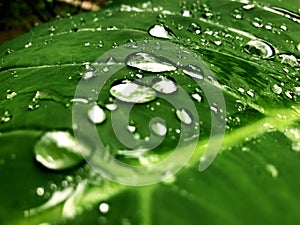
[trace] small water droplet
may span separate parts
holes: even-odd
[[[155,55],[142,52],[137,52],[139,53],[134,53],[130,55],[126,58],[125,63],[129,66],[146,71],[151,72],[165,72],[172,71],[176,70],[176,67],[171,64],[168,60],[162,57],[155,56]]]
[[[165,39],[172,39],[176,37],[174,33],[168,28],[162,25],[152,25],[154,26],[150,27],[149,31],[148,31],[151,36]]]
[[[108,213],[110,207],[109,204],[105,203],[101,203],[99,206],[99,210],[100,212],[105,214]]]
[[[274,165],[270,164],[267,164],[266,167],[267,172],[274,178],[277,178],[279,173],[277,169]]]
[[[167,132],[167,128],[165,124],[166,123],[164,123],[161,121],[157,121],[152,123],[151,123],[150,127],[153,132],[157,135],[160,136],[165,136]]]
[[[293,55],[291,54],[280,54],[279,57],[281,59],[281,63],[284,64],[290,65],[291,67],[295,67],[299,65],[297,58]]]
[[[245,52],[249,53],[248,54],[257,56],[263,59],[269,59],[274,57],[275,51],[274,47],[270,44],[265,41],[257,39],[256,40],[252,40],[247,43],[244,47]]]
[[[117,64],[117,59],[114,57],[108,57],[106,61],[106,64],[109,65],[113,65]]]
[[[192,96],[192,98],[198,102],[201,102],[202,101],[202,97],[197,93],[193,93]]]
[[[25,48],[30,48],[28,47],[32,46],[32,42],[27,42],[29,43],[25,44]]]
[[[55,131],[51,132],[46,132],[41,138],[36,144],[34,148],[35,157],[38,162],[45,167],[49,169],[56,170],[62,170],[71,168],[80,164],[83,160],[83,158],[80,151],[87,150],[86,146],[79,144],[69,132],[59,131]]]
[[[183,109],[177,109],[176,111],[176,115],[177,117],[182,123],[187,124],[191,124],[192,122],[192,118],[189,112],[186,110],[182,108]]]
[[[253,4],[246,4],[248,5],[244,5],[243,8],[245,10],[249,10],[254,8],[256,6]]]
[[[13,99],[16,95],[17,97],[17,93],[13,91],[9,90],[7,90],[7,94],[6,98],[9,100]]]
[[[103,109],[98,106],[99,105],[94,105],[88,112],[88,116],[91,122],[96,123],[94,124],[99,124],[105,121],[106,117],[106,115]]]
[[[279,85],[275,84],[272,86],[272,92],[279,95],[280,94],[282,93],[282,89]]]
[[[201,28],[199,24],[195,23],[191,23],[188,29],[189,32],[197,34],[197,35],[201,33]]]
[[[132,133],[136,131],[136,127],[132,125],[128,125],[127,128],[128,131]]]
[[[135,40],[131,39],[127,41],[126,46],[126,47],[131,49],[135,49],[139,47],[137,42]]]
[[[185,17],[191,17],[191,12],[188,10],[183,10],[182,12],[182,16]]]
[[[253,97],[255,96],[253,90],[249,90],[246,92],[248,96]]]
[[[158,77],[153,80],[153,84],[152,88],[159,92],[166,94],[170,94],[176,92],[177,90],[177,86],[175,82],[165,77],[161,76]]]
[[[39,196],[43,196],[45,192],[44,188],[40,187],[38,187],[36,191],[36,194]]]
[[[117,104],[111,103],[113,104],[106,104],[105,106],[108,110],[113,111],[117,109],[118,108]]]
[[[202,69],[194,65],[188,65],[182,68],[184,73],[189,76],[197,79],[203,79],[204,77],[204,73]]]
[[[9,122],[12,118],[12,115],[7,111],[6,110],[1,118],[1,123],[5,123]]]
[[[125,102],[140,103],[144,103],[149,102],[157,98],[155,91],[151,88],[146,86],[131,82],[125,82],[127,83],[118,84],[111,87],[110,92],[111,95],[120,100]]]

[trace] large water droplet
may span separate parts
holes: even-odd
[[[204,73],[202,69],[194,65],[188,65],[182,68],[184,73],[189,76],[197,79],[203,79],[204,77]]]
[[[77,142],[74,138],[69,132],[59,131],[49,132],[45,133],[42,137],[36,144],[34,148],[35,157],[38,162],[45,167],[49,169],[56,170],[62,170],[71,168],[80,164],[83,160],[80,150],[87,149],[85,146],[85,148]]]
[[[256,40],[252,40],[247,43],[244,47],[245,52],[246,52],[249,54],[259,56],[260,58],[267,59],[274,57],[275,51],[274,47],[270,44],[265,41],[257,39]]]
[[[88,112],[88,116],[91,121],[92,122],[96,124],[99,124],[103,122],[106,118],[106,116],[104,110],[97,105],[94,105]]]
[[[168,28],[162,25],[152,25],[154,26],[150,27],[149,31],[148,31],[151,36],[165,39],[172,39],[176,37],[174,33]]]
[[[176,115],[177,117],[182,123],[187,124],[191,124],[192,122],[192,118],[189,112],[186,110],[182,108],[183,109],[177,109],[176,111]]]
[[[127,83],[118,84],[114,86],[111,87],[110,91],[111,95],[120,100],[125,102],[138,103],[144,103],[149,102],[153,100],[157,97],[155,91],[151,88],[146,86],[131,82],[125,82]]]
[[[165,77],[161,76],[158,76],[160,77],[154,79],[154,83],[152,87],[157,91],[165,94],[169,94],[173,93],[177,91],[177,86],[175,82]]]
[[[150,54],[142,52],[137,52],[139,53],[134,53],[130,55],[126,58],[125,63],[129,66],[146,71],[151,72],[165,72],[172,71],[176,70],[176,67],[171,64],[167,59]]]

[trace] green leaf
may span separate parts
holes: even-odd
[[[0,223],[9,225],[38,224],[140,224],[144,225],[159,224],[272,224],[296,224],[300,219],[299,213],[300,183],[298,173],[300,165],[299,145],[300,126],[299,85],[299,17],[296,1],[261,0],[257,2],[212,0],[206,1],[171,2],[165,0],[144,2],[136,1],[116,1],[98,12],[85,13],[38,26],[29,33],[0,45],[0,88],[0,176],[2,180],[0,188]],[[180,134],[181,125],[171,104],[163,99],[163,94],[156,91],[158,98],[143,104],[135,105],[129,117],[131,133],[142,139],[151,135],[148,125],[154,117],[162,116],[168,128],[168,135],[154,151],[148,152],[143,159],[128,158],[126,146],[116,137],[112,126],[111,111],[105,108],[110,103],[110,87],[124,80],[138,80],[137,73],[147,77],[163,75],[183,88],[193,99],[201,123],[200,134],[196,150],[187,165],[173,177],[166,181],[145,187],[131,187],[105,180],[87,164],[77,165],[82,158],[68,153],[66,157],[72,163],[63,171],[53,171],[42,166],[35,159],[34,150],[47,132],[59,132],[72,133],[72,106],[89,100],[74,97],[79,80],[91,69],[91,64],[101,56],[113,48],[146,40],[163,41],[147,31],[157,24],[167,31],[162,37],[166,43],[175,43],[197,54],[207,64],[219,83],[216,87],[222,91],[226,104],[226,117],[227,125],[221,151],[209,168],[201,172],[198,168],[199,160],[205,151],[211,130],[211,114],[208,99],[192,77],[186,75],[182,69],[173,70],[173,65],[163,61],[171,69],[158,74],[139,70],[145,67],[124,67],[108,80],[96,101],[87,106],[92,107],[96,104],[105,109],[106,117],[96,126],[99,135],[111,154],[121,161],[133,165],[139,165],[144,162],[151,163],[167,158],[176,147]],[[46,150],[60,155],[59,148],[46,145]],[[151,83],[147,83],[145,88],[151,93],[155,93]],[[124,124],[124,117],[120,116],[115,123]],[[119,101],[117,107],[127,107],[127,103]],[[185,98],[177,103],[186,106]],[[110,207],[103,210],[101,204]],[[89,119],[87,115],[81,117]]]

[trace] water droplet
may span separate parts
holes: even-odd
[[[279,95],[280,94],[282,93],[282,89],[279,85],[275,84],[272,86],[272,92]]]
[[[25,44],[25,48],[29,48],[28,47],[32,46],[32,42],[27,42],[29,43]]]
[[[150,27],[149,31],[148,31],[151,36],[165,39],[172,39],[176,37],[174,33],[168,28],[162,25],[152,25],[154,26]]]
[[[13,99],[16,95],[17,97],[17,93],[13,91],[9,90],[7,90],[7,94],[6,98],[9,100]]]
[[[288,54],[280,54],[279,57],[281,59],[281,63],[284,64],[290,65],[292,67],[298,66],[299,64],[297,59],[294,55]]]
[[[191,17],[191,12],[188,10],[183,10],[182,12],[182,16],[185,17]]]
[[[253,90],[249,90],[246,92],[248,96],[253,97],[255,96]]]
[[[252,40],[247,43],[244,47],[245,52],[252,55],[258,56],[263,59],[269,59],[274,57],[275,51],[274,47],[270,44],[262,40],[256,39],[257,40]]]
[[[1,123],[5,123],[10,121],[12,119],[12,115],[7,111],[6,110],[1,118]]]
[[[150,151],[150,149],[144,148],[136,148],[138,149],[124,150],[118,150],[117,153],[119,155],[126,156],[124,157],[131,158],[139,158],[145,154],[145,153]],[[141,139],[139,138],[137,139],[135,140],[137,140]]]
[[[127,128],[128,131],[132,133],[136,131],[136,127],[132,125],[128,125]]]
[[[71,168],[80,164],[83,160],[83,158],[80,151],[87,150],[87,148],[78,143],[74,138],[69,132],[59,131],[54,131],[52,132],[48,132],[44,134],[41,138],[36,144],[34,148],[35,157],[38,162],[45,167],[49,169],[56,170],[62,170]]]
[[[202,97],[197,93],[193,93],[192,96],[192,98],[198,102],[201,102],[202,101]]]
[[[113,65],[117,64],[117,59],[113,57],[108,57],[106,61],[106,64],[109,65]]]
[[[188,29],[189,32],[197,34],[197,35],[201,33],[201,28],[199,24],[195,23],[191,23]]]
[[[175,68],[167,59],[150,54],[142,52],[137,52],[139,53],[134,53],[130,55],[126,58],[125,63],[129,66],[146,71],[151,72],[165,72],[172,71],[176,70],[176,66]]]
[[[254,8],[256,6],[253,4],[246,4],[248,5],[244,5],[243,8],[245,10],[249,10]]]
[[[177,109],[176,111],[176,115],[177,117],[182,123],[187,124],[191,124],[192,122],[192,118],[189,112],[186,110],[182,108],[183,109]]]
[[[44,188],[40,187],[38,189],[37,187],[36,194],[39,196],[43,196],[45,192]]]
[[[135,40],[132,39],[128,40],[128,41],[126,45],[127,48],[135,49],[139,47],[137,42]]]
[[[203,79],[204,77],[204,73],[202,69],[194,65],[188,65],[182,68],[184,73],[189,76],[197,79]]]
[[[165,124],[166,123],[164,123],[160,121],[155,121],[157,122],[151,123],[150,127],[153,132],[157,135],[160,136],[165,136],[167,132],[167,128]]]
[[[88,99],[82,98],[74,98],[69,101],[73,103],[78,103],[87,104],[89,102]]]
[[[99,105],[94,105],[88,112],[88,116],[91,121],[92,122],[96,124],[99,124],[106,120],[106,115],[103,109],[98,106]]]
[[[101,203],[99,206],[99,210],[100,212],[106,214],[104,213],[108,213],[109,209],[109,204],[105,203]]]
[[[112,103],[113,104],[106,104],[105,106],[108,110],[112,111],[116,110],[118,106],[116,104]]]
[[[274,178],[277,178],[279,173],[277,169],[274,165],[270,164],[267,164],[266,167],[267,172]]]
[[[151,88],[146,86],[131,82],[128,82],[120,84],[111,87],[110,92],[111,95],[120,100],[125,102],[140,103],[144,103],[149,102],[153,100],[157,97],[155,91]]]
[[[176,92],[177,90],[177,86],[175,82],[165,77],[161,76],[158,76],[160,77],[154,79],[153,82],[154,83],[152,87],[154,89],[159,92],[166,94],[170,94]]]

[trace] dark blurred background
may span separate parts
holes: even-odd
[[[79,13],[83,11],[96,11],[100,9],[105,4],[106,0],[0,0],[0,43],[6,41],[24,33],[28,31],[36,25],[50,21],[58,17],[66,17],[70,15],[74,15]]]

